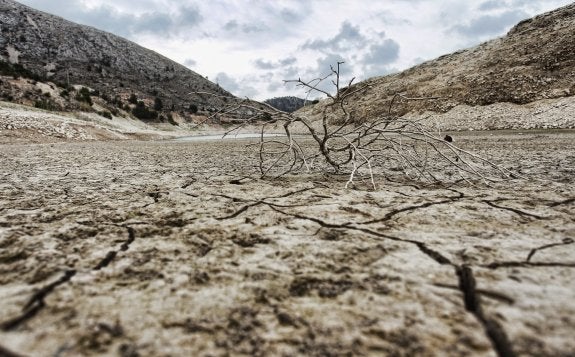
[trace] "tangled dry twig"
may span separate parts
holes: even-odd
[[[488,183],[500,179],[515,177],[512,173],[492,161],[458,146],[418,121],[391,115],[391,108],[396,98],[403,100],[430,100],[438,98],[411,98],[399,93],[391,102],[388,115],[363,121],[352,111],[348,110],[347,100],[366,89],[368,85],[352,85],[353,79],[344,88],[340,88],[340,67],[344,62],[338,62],[336,68],[332,66],[330,74],[307,82],[300,79],[287,81],[305,89],[308,94],[322,92],[328,99],[321,105],[320,120],[313,121],[299,113],[286,113],[266,104],[247,99],[235,99],[221,114],[241,110],[250,114],[242,123],[228,131],[224,136],[240,130],[248,124],[256,123],[261,126],[260,139],[257,149],[261,177],[277,177],[306,170],[320,170],[349,175],[345,187],[351,186],[358,177],[366,178],[375,190],[377,175],[386,175],[392,172],[401,172],[411,180],[431,182],[464,181],[473,182],[480,180]],[[320,88],[320,84],[331,78],[336,95]],[[269,137],[265,134],[278,125],[282,127],[284,136]],[[294,128],[303,129],[304,135],[294,135]],[[313,142],[310,149],[309,140]]]

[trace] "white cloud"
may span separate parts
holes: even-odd
[[[355,0],[284,0],[280,1],[194,0],[18,0],[26,5],[123,36],[189,67],[202,75],[217,80],[222,87],[237,95],[262,99],[283,95],[302,95],[291,86],[283,83],[283,79],[312,79],[329,72],[329,66],[339,60],[344,61],[343,76],[348,80],[355,76],[359,80],[372,76],[386,74],[464,47],[468,47],[503,34],[519,20],[571,3],[571,0],[397,0],[362,2]]]

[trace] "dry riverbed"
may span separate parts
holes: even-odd
[[[88,355],[155,356],[353,356],[412,355],[489,356],[501,355],[566,356],[575,352],[575,184],[575,132],[569,131],[528,133],[479,133],[455,136],[458,144],[486,155],[528,178],[501,182],[489,187],[464,183],[448,186],[427,186],[393,177],[392,182],[378,176],[376,192],[358,182],[356,189],[344,189],[347,177],[312,173],[270,181],[257,179],[254,161],[244,139],[226,142],[130,141],[0,145],[0,356],[69,356]]]

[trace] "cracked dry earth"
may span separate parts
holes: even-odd
[[[458,137],[460,145],[496,159],[529,178],[498,183],[491,187],[463,184],[441,187],[378,179],[379,190],[343,189],[347,177],[308,174],[270,181],[256,179],[252,160],[245,157],[245,142],[109,142],[2,145],[0,155],[0,356],[77,356],[81,355],[162,356],[514,356],[572,356],[575,350],[575,189],[575,132],[552,132],[534,135],[499,134]]]

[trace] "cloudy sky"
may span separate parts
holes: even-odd
[[[260,100],[283,95],[304,96],[302,90],[283,83],[283,79],[312,79],[329,72],[329,65],[345,60],[343,74],[346,81],[356,76],[356,81],[405,69],[423,61],[503,35],[519,21],[570,3],[569,0],[208,0],[17,0],[23,4],[125,37],[185,65],[235,94]]]

